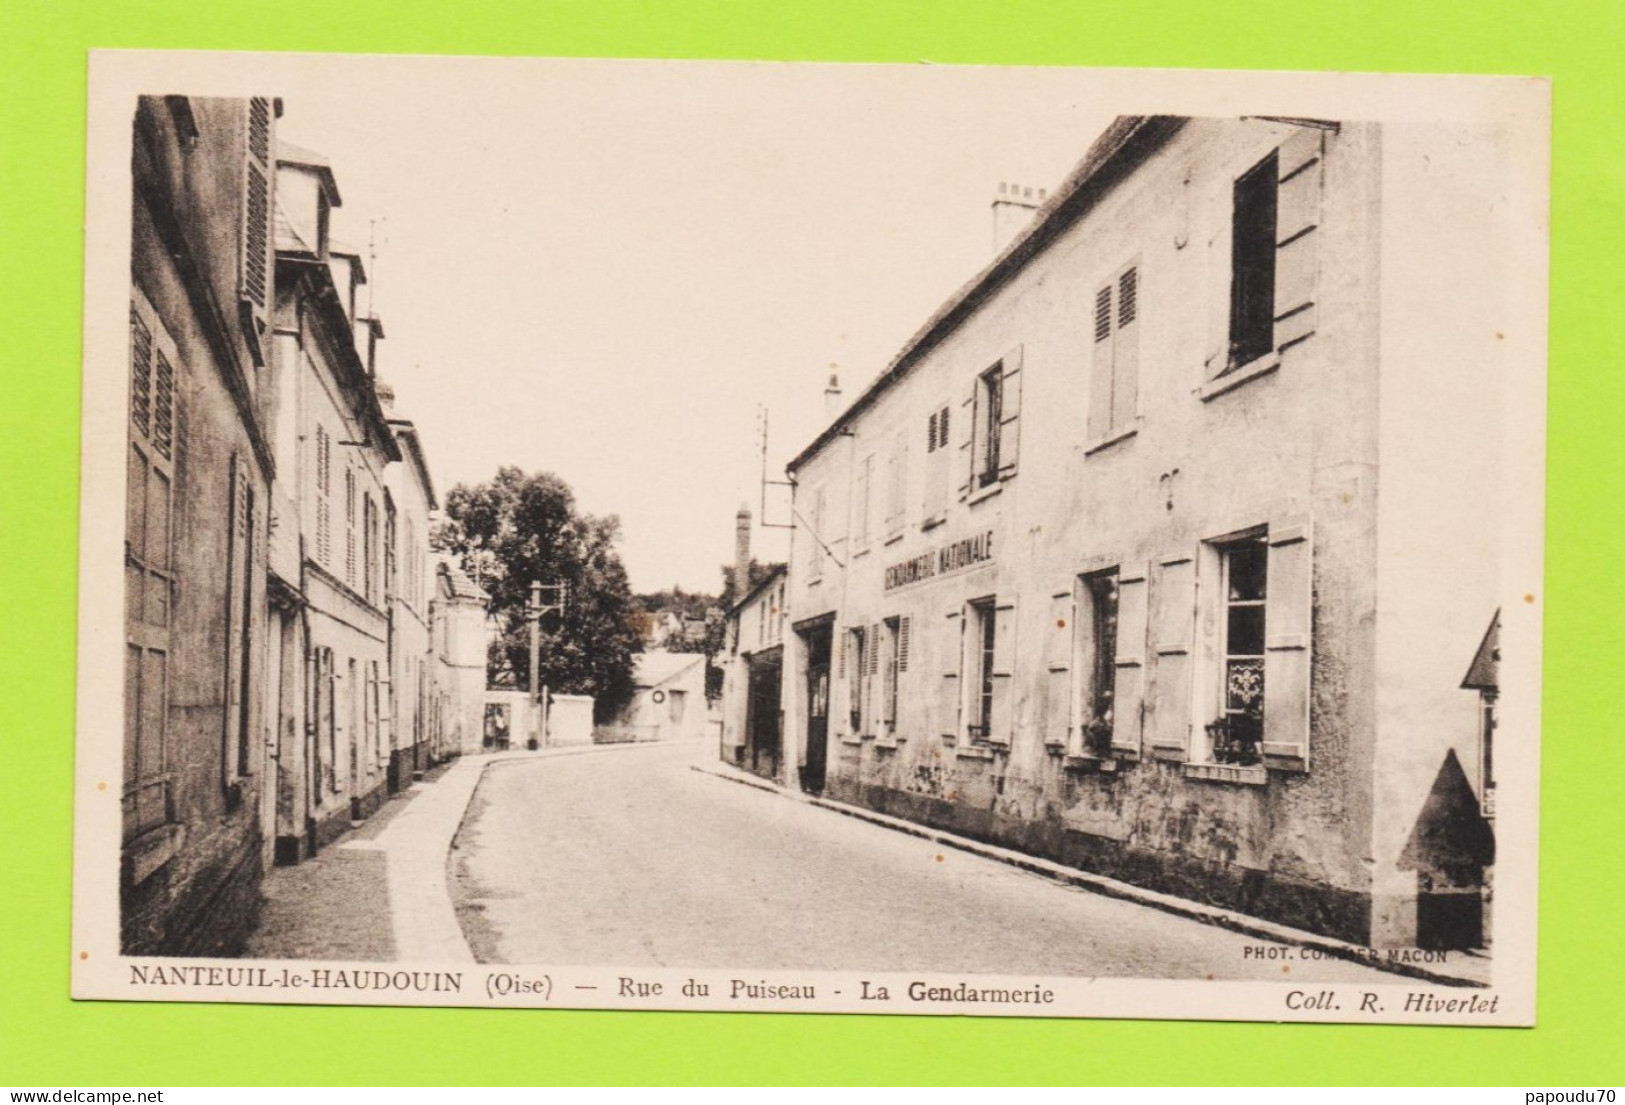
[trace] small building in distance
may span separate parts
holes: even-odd
[[[434,593],[430,606],[434,699],[430,730],[430,760],[437,763],[482,750],[486,737],[485,709],[489,648],[494,632],[487,616],[490,596],[461,569],[451,557],[442,554],[434,558]]]
[[[776,564],[727,612],[721,665],[723,671],[721,752],[723,760],[767,778],[779,778],[783,760],[781,688],[783,663],[787,567]]]
[[[631,699],[610,724],[597,726],[592,737],[598,743],[638,742],[644,741],[697,739],[706,735],[708,719],[705,685],[706,658],[703,653],[679,653],[660,651],[647,651],[634,656],[634,679],[635,689]]]

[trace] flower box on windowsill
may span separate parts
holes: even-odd
[[[1099,757],[1088,755],[1068,755],[1065,760],[1065,767],[1069,772],[1110,774],[1118,772],[1120,762],[1114,757]]]
[[[1188,762],[1183,765],[1184,778],[1243,785],[1256,786],[1266,785],[1268,781],[1268,772],[1262,765],[1243,766],[1228,764]]]

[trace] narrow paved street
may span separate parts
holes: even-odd
[[[1060,885],[1015,868],[690,769],[697,758],[715,755],[710,745],[689,745],[607,749],[580,755],[493,763],[484,773],[452,853],[450,875],[457,914],[476,957],[486,962],[962,972],[1049,975],[1389,982],[1396,977],[1350,962],[1243,959],[1244,949],[1269,947],[1259,940],[1143,906]]]

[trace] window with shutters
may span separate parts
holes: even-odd
[[[853,553],[857,554],[867,551],[872,531],[871,522],[873,511],[875,456],[871,454],[864,457],[858,467],[853,498]]]
[[[332,473],[331,438],[324,426],[319,423],[315,426],[313,464],[315,479],[315,560],[330,571],[332,567],[332,505],[331,501]]]
[[[1230,184],[1228,222],[1217,229],[1211,243],[1213,272],[1225,282],[1215,292],[1211,312],[1216,325],[1208,355],[1209,382],[1200,392],[1205,400],[1271,371],[1279,364],[1279,355],[1312,335],[1316,325],[1318,227],[1321,217],[1325,142],[1336,123],[1298,123],[1281,144]]]
[[[978,420],[974,479],[977,487],[986,487],[998,482],[1001,458],[1004,389],[1002,365],[996,365],[981,375],[977,392]]]
[[[1077,749],[1085,755],[1108,756],[1112,748],[1115,716],[1118,655],[1119,593],[1119,571],[1115,568],[1083,576],[1081,581],[1082,609],[1077,633],[1080,717]]]
[[[880,719],[883,736],[893,736],[897,731],[900,675],[908,669],[912,630],[911,619],[905,616],[894,616],[882,622],[884,656],[882,660],[881,715]]]
[[[398,573],[397,559],[398,537],[397,532],[398,522],[397,514],[391,498],[386,490],[385,503],[385,520],[383,533],[384,585],[386,596],[393,597],[402,595]]]
[[[810,505],[806,520],[806,534],[804,544],[808,568],[808,580],[810,584],[820,582],[822,578],[824,557],[823,534],[826,511],[826,496],[824,487],[820,486],[813,489],[810,494]]]
[[[901,537],[906,513],[905,493],[907,480],[907,451],[905,442],[897,441],[893,446],[886,459],[886,504],[885,539],[888,543]]]
[[[244,334],[256,365],[263,368],[265,337],[268,327],[268,295],[271,282],[272,247],[271,242],[272,181],[273,109],[269,98],[251,97],[245,103],[244,185],[240,231],[239,272],[239,292],[243,310]]]
[[[993,494],[1003,481],[1015,475],[1018,451],[1023,351],[1018,345],[996,363],[976,377],[965,405],[968,409],[968,433],[961,446],[969,454],[965,483],[960,486],[960,499],[972,501]]]
[[[1265,619],[1268,584],[1268,547],[1262,536],[1220,547],[1220,607],[1219,616],[1221,680],[1219,711],[1210,751],[1215,762],[1249,765],[1260,763],[1265,705]]]
[[[1096,290],[1093,302],[1093,321],[1087,432],[1090,448],[1097,448],[1121,439],[1134,428],[1137,412],[1140,297],[1140,277],[1138,263],[1127,265]]]
[[[1192,759],[1262,771],[1263,767],[1307,769],[1313,591],[1309,522],[1298,519],[1211,543],[1209,549],[1218,588],[1212,603],[1212,654],[1217,662],[1212,681],[1212,708]]]
[[[374,501],[369,491],[363,497],[362,563],[363,593],[367,600],[376,605],[379,601],[379,575],[377,564],[379,548],[378,518]]]
[[[865,702],[872,645],[866,626],[856,626],[848,630],[843,666],[847,680],[849,723],[849,732],[854,735],[862,733],[864,729]]]
[[[994,600],[990,598],[971,603],[969,607],[968,629],[972,637],[967,659],[970,668],[966,682],[970,693],[968,733],[973,743],[987,743],[993,736],[995,697],[995,669],[997,653],[997,618]]]
[[[1235,181],[1232,214],[1231,261],[1231,290],[1228,368],[1237,368],[1273,351],[1274,301],[1278,162],[1274,151]]]
[[[347,466],[345,472],[344,501],[345,523],[345,547],[344,580],[352,589],[357,586],[358,553],[356,477],[354,469]]]
[[[950,407],[944,405],[929,414],[927,422],[927,436],[923,474],[922,527],[928,529],[945,521],[951,478],[950,451]]]
[[[173,513],[178,414],[177,352],[169,334],[142,292],[134,289],[130,312],[130,387],[126,503],[125,578],[125,619],[126,633],[124,774],[122,800],[124,840],[133,840],[174,821],[173,771],[168,744],[169,661],[175,580]],[[137,869],[138,879],[151,871]]]

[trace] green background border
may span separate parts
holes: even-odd
[[[605,0],[443,6],[412,0],[289,0],[260,4],[13,0],[0,20],[0,287],[0,579],[0,872],[0,1084],[24,1085],[685,1083],[698,1082],[1577,1084],[1620,1083],[1624,805],[1618,793],[1625,757],[1619,714],[1624,466],[1620,447],[1625,157],[1619,117],[1625,103],[1620,3],[1513,4],[1496,0],[1346,0],[1250,8],[1220,0],[941,3]],[[1539,1027],[1533,1030],[849,1017],[72,1004],[67,997],[86,50],[95,47],[659,57],[1544,74],[1555,78],[1555,130]]]

